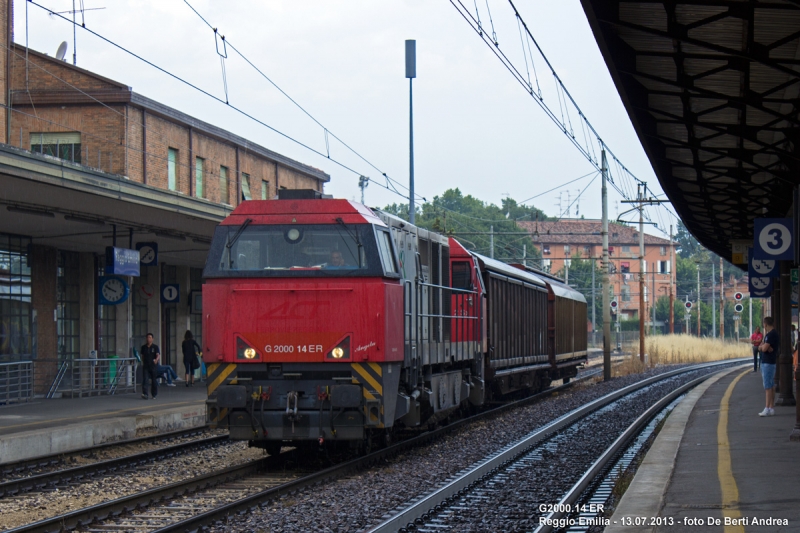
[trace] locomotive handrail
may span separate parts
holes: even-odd
[[[478,291],[474,290],[464,289],[459,289],[442,285],[431,284],[424,282],[417,282],[418,285],[423,286],[442,289],[451,291],[456,292],[461,292],[471,294],[478,294]]]
[[[355,289],[351,287],[333,287],[331,288],[233,288],[231,292],[305,292],[334,291],[347,291],[351,292]]]
[[[479,317],[475,316],[463,315],[449,315],[427,314],[418,314],[417,317],[432,318],[444,318],[459,319],[474,320],[478,320]]]

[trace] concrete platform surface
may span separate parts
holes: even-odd
[[[776,407],[776,417],[758,417],[765,401],[761,375],[744,366],[718,376],[716,380],[690,392],[669,417],[611,518],[612,524],[605,529],[606,533],[659,532],[679,533],[700,531],[732,533],[757,532],[800,532],[800,498],[797,494],[800,471],[800,443],[788,440],[795,423],[795,407]]]
[[[197,383],[192,387],[186,387],[183,382],[177,382],[175,387],[160,386],[157,399],[143,400],[139,393],[71,399],[38,399],[30,402],[0,407],[0,464],[13,462],[45,455],[68,452],[115,440],[126,439],[149,433],[161,433],[204,425],[206,418],[206,388],[204,383]]]

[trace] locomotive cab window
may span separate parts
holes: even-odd
[[[451,279],[453,288],[463,290],[473,290],[471,275],[470,263],[465,261],[452,262],[452,275]]]
[[[204,275],[206,277],[297,277],[326,275],[331,276],[383,276],[385,267],[392,268],[395,276],[397,269],[389,248],[389,262],[385,264],[372,226],[367,224],[355,224],[303,225],[299,224],[279,225],[252,225],[246,221],[241,225],[219,226],[215,233]]]
[[[385,273],[388,275],[399,275],[399,273],[392,248],[390,235],[387,231],[376,229],[377,240],[378,248]]]

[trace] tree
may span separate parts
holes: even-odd
[[[593,325],[595,330],[602,328],[603,320],[602,295],[601,279],[602,271],[599,267],[599,262],[589,259],[585,259],[581,258],[580,253],[576,253],[570,261],[569,272],[569,285],[583,295],[587,302],[587,317],[590,321],[592,317],[592,270],[594,267],[595,295],[594,302],[596,323]],[[556,273],[558,277],[566,278],[566,266]]]
[[[674,238],[678,245],[677,253],[684,257],[692,257],[699,249],[703,248],[697,240],[688,230],[682,221],[678,221],[677,227],[677,231]]]
[[[490,232],[494,231],[494,258],[508,262],[522,262],[523,257],[538,266],[541,254],[535,247],[526,230],[517,225],[516,220],[533,218],[548,219],[543,211],[532,206],[520,205],[511,198],[505,198],[500,206],[485,202],[470,195],[463,195],[459,188],[446,190],[441,196],[435,196],[431,202],[426,202],[418,206],[415,222],[420,227],[455,237],[468,248],[483,255],[492,256]],[[385,211],[408,221],[408,204],[392,204],[385,207]]]

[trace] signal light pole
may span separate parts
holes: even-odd
[[[603,329],[603,356],[604,380],[607,381],[611,379],[611,363],[610,342],[611,320],[610,298],[609,261],[608,223],[607,178],[607,165],[605,151],[603,148],[601,154],[601,161],[602,185],[601,189],[602,205],[602,277],[601,275],[602,287]]]

